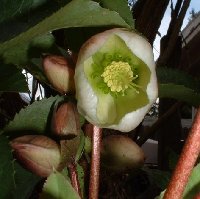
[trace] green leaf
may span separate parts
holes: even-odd
[[[1,157],[0,166],[0,181],[2,182],[0,188],[0,198],[3,199],[7,199],[12,197],[11,189],[12,191],[15,187],[14,176],[14,168],[13,159],[10,146],[9,146],[7,137],[1,136],[0,137],[0,153]]]
[[[157,68],[157,76],[160,84],[159,87],[159,97],[172,98],[182,101],[194,106],[198,106],[200,103],[200,91],[199,82],[195,78],[188,74],[182,71],[175,69],[164,67],[161,67]]]
[[[199,193],[200,187],[200,163],[196,166],[195,166],[193,170],[188,183],[184,192],[184,199],[189,199],[194,198],[195,195]]]
[[[58,172],[56,172],[52,174],[47,178],[46,184],[45,182],[42,193],[40,197],[40,199],[80,199],[80,198],[78,194],[73,188],[69,181],[60,173]]]
[[[17,36],[12,39],[0,44],[0,55],[3,59],[5,63],[9,63],[19,66],[17,67],[25,68],[31,73],[39,79],[40,81],[45,82],[45,78],[40,68],[36,65],[30,62],[31,58],[35,58],[35,53],[33,51],[40,55],[45,52],[49,52],[49,48],[52,48],[54,41],[48,32],[55,30],[63,28],[76,27],[80,27],[109,26],[120,26],[130,28],[130,26],[121,18],[119,14],[113,11],[100,7],[98,3],[88,0],[74,0],[50,16],[45,19],[26,31]],[[36,40],[40,44],[36,49],[34,45]]]
[[[1,42],[12,39],[21,33],[26,31],[31,27],[35,25],[49,16],[68,3],[70,0],[55,1],[49,0],[18,0],[14,1],[10,0],[0,0],[1,2],[1,6],[5,7],[6,8],[1,10],[4,12],[0,12],[1,19],[2,23],[0,21],[0,28],[1,32],[0,37],[0,42]],[[20,1],[27,5],[23,10],[21,9],[17,9],[21,6],[19,5]],[[12,12],[12,14],[9,13]]]
[[[25,68],[29,70],[31,73],[32,69],[31,66],[28,65],[29,62],[32,57],[37,57],[43,53],[48,51],[54,44],[54,37],[50,34],[46,34],[44,35],[38,36],[31,40],[23,44],[19,42],[19,46],[8,48],[10,49],[5,49],[6,51],[5,53],[6,57],[4,61],[18,66],[19,67]],[[0,50],[0,55],[1,53],[1,49]],[[23,66],[23,67],[21,66],[22,64]],[[1,43],[0,46],[1,47]]]
[[[0,181],[2,182],[0,188],[0,198],[3,199],[28,199],[34,188],[37,183],[39,182],[40,178],[22,168],[13,158],[10,145],[9,146],[9,141],[6,137],[1,135],[0,138],[0,154],[1,158],[0,165]]]
[[[25,0],[27,1],[21,0],[14,0],[16,1],[8,0],[2,0],[0,1],[1,5],[0,19],[0,23],[9,19],[15,16],[23,14],[26,10],[29,10],[33,3],[33,0]]]
[[[39,176],[37,176],[21,167],[16,161],[15,164],[15,175],[14,175],[16,187],[13,193],[13,199],[29,199],[36,185],[41,179]]]
[[[186,87],[183,85],[178,85],[171,83],[167,84],[160,84],[159,87],[159,97],[162,98],[173,98],[187,103],[194,106],[199,106],[200,104],[200,93],[198,93],[194,90],[190,88]]]
[[[177,85],[184,85],[185,87],[193,89],[195,91],[200,91],[199,82],[199,80],[197,80],[192,76],[189,74],[185,72],[174,68],[162,67],[158,67],[157,70],[156,70],[159,83],[163,84],[167,84],[171,83]]]
[[[84,197],[85,194],[84,192],[85,188],[84,181],[84,171],[82,166],[78,164],[76,164],[77,174],[78,172],[78,178],[80,186],[81,192],[82,190],[82,194]]]
[[[50,115],[52,111],[53,106],[56,101],[61,100],[64,98],[62,97],[57,96],[55,97],[49,97],[51,98],[40,100],[42,101],[37,101],[23,109],[15,116],[14,120],[9,123],[7,127],[5,127],[4,132],[6,135],[15,136],[23,135],[28,134],[48,134],[50,130],[48,126],[48,123],[50,126]]]
[[[43,11],[43,15],[42,16],[49,13],[49,10],[55,11],[56,8],[62,6],[64,2],[65,3],[69,2],[71,0],[62,0],[62,2],[53,1],[53,2],[50,0],[25,0],[27,1],[21,0],[14,0],[16,1],[10,0],[0,0],[1,8],[2,8],[0,14],[0,23],[5,22],[3,21],[8,22],[8,20],[15,19],[21,19],[21,24],[23,19],[19,18],[22,16],[23,17],[30,23],[31,20],[30,13],[32,13],[32,18],[36,18],[36,14],[40,16],[41,18],[41,15],[39,11]],[[25,23],[26,21],[25,19],[23,22]],[[45,14],[44,12],[45,9]],[[37,14],[36,12],[37,10]]]
[[[169,182],[170,178],[170,173],[166,171],[162,171],[157,169],[153,169],[145,168],[143,169],[148,175],[148,177],[152,183],[157,185],[156,186],[162,190],[164,190]]]
[[[127,0],[114,0],[116,1],[110,0],[101,0],[102,6],[102,7],[107,8],[110,10],[115,11],[126,21],[126,23],[130,25],[130,27],[134,28],[134,21],[132,15],[132,14],[129,7],[128,6]]]
[[[4,43],[0,44],[0,54],[4,59],[6,63],[15,63],[15,59],[19,54],[18,50],[27,48],[28,43],[35,37],[40,36],[49,32],[53,30],[64,28],[74,27],[97,26],[107,26],[105,25],[120,26],[130,28],[130,26],[120,17],[118,13],[100,7],[98,3],[88,0],[74,0],[68,4],[49,17],[45,19],[27,31],[12,39]],[[16,53],[10,53],[10,51],[14,52]]]
[[[165,190],[161,192],[160,195],[155,197],[155,199],[163,199],[164,195],[166,190]]]
[[[1,82],[0,87],[0,91],[7,91],[24,92],[28,92],[28,87],[25,76],[23,75],[21,70],[17,69],[15,66],[11,65],[7,65],[0,63],[1,64],[0,71],[0,76]]]
[[[84,149],[85,141],[85,137],[83,132],[81,129],[80,136],[80,141],[78,149],[75,157],[75,160],[77,163],[82,156]]]

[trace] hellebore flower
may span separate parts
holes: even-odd
[[[28,169],[34,173],[42,177],[46,177],[50,175],[54,170],[58,168],[61,160],[61,155],[59,145],[53,140],[45,136],[39,135],[24,135],[26,136],[18,137],[11,141],[11,147],[14,149],[14,153],[19,161]]]
[[[79,54],[75,71],[75,77],[76,95],[78,103],[78,110],[87,120],[98,127],[115,129],[123,132],[127,132],[135,128],[142,120],[157,97],[157,81],[152,49],[149,43],[141,36],[138,33],[129,31],[125,29],[115,28],[96,35],[90,38],[82,47]]]

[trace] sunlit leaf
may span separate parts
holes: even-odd
[[[77,192],[75,191],[70,183],[61,173],[56,172],[52,174],[47,178],[46,184],[45,182],[42,193],[40,197],[40,199],[80,199],[80,198]]]

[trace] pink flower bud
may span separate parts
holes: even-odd
[[[45,136],[39,135],[24,135],[26,136],[18,137],[11,141],[11,146],[14,150],[14,153],[19,161],[24,165],[24,167],[36,174],[40,176],[45,177],[49,176],[53,171],[53,170],[58,168],[60,161],[61,158],[59,146],[55,141]]]
[[[52,129],[55,134],[62,137],[66,137],[69,138],[77,136],[80,132],[80,126],[79,115],[76,107],[73,103],[69,102],[68,103],[64,103],[59,106],[57,110],[54,111],[52,122]]]
[[[68,92],[74,92],[75,87],[74,84],[74,70],[70,65],[69,63],[64,57],[60,56],[52,55],[48,55],[50,56],[46,56],[43,61],[43,67],[46,75],[49,81],[56,90],[62,94],[64,94]]]

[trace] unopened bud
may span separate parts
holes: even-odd
[[[75,88],[74,83],[74,70],[70,65],[69,63],[64,57],[60,56],[52,55],[48,55],[50,56],[46,56],[43,61],[43,67],[46,75],[49,81],[56,90],[62,94],[64,94],[68,92],[74,92]]]
[[[18,137],[11,141],[11,146],[14,150],[14,153],[19,161],[24,165],[24,167],[36,174],[42,177],[46,177],[50,175],[53,171],[54,170],[58,168],[61,158],[59,145],[53,140],[45,136],[39,135],[24,135],[26,136]]]
[[[76,107],[73,103],[69,102],[68,103],[64,103],[59,106],[57,110],[54,111],[52,122],[52,129],[55,134],[61,137],[70,138],[72,138],[80,134],[80,124],[79,115]]]
[[[144,161],[144,154],[140,147],[132,140],[128,137],[127,136],[115,135],[110,135],[112,136],[105,137],[103,140],[101,151],[102,161],[103,166],[104,166],[109,169],[111,169],[117,171],[123,171],[131,169],[135,169],[139,168],[143,165]]]

